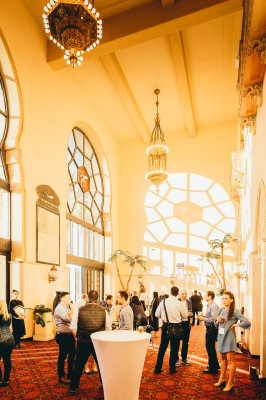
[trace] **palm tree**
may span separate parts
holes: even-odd
[[[202,255],[201,259],[206,259],[206,260],[212,267],[214,273],[219,283],[221,293],[225,291],[226,291],[225,271],[224,268],[224,247],[232,242],[237,242],[237,239],[233,239],[231,233],[227,233],[222,240],[218,239],[214,239],[209,241],[210,249],[211,250]],[[214,264],[210,261],[213,260],[220,260],[221,270],[221,278],[216,270]],[[220,253],[217,252],[217,250],[220,250]]]
[[[146,261],[143,257],[142,255],[132,255],[130,252],[121,250],[117,250],[113,252],[108,260],[109,263],[114,263],[115,265],[118,276],[122,289],[123,290],[127,291],[129,290],[129,286],[132,276],[136,264],[140,265],[143,269],[145,272],[146,270]],[[123,263],[127,263],[131,269],[126,285],[127,286],[124,285],[120,272],[118,262],[118,257],[122,258]]]

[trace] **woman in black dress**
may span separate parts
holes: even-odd
[[[4,300],[0,300],[0,359],[3,358],[4,370],[4,377],[2,377],[2,371],[0,366],[0,386],[5,386],[9,385],[9,378],[11,370],[11,358],[12,350],[14,347],[14,339],[10,329],[11,320],[11,316],[8,312],[6,303]]]
[[[20,306],[24,307],[22,300],[18,300],[19,293],[16,289],[11,292],[13,293],[14,299],[10,301],[9,306],[9,310],[12,315],[12,324],[13,334],[15,341],[15,347],[21,347],[20,344],[21,337],[22,337],[26,334],[25,327],[24,319],[22,316],[18,316],[15,311],[13,307]]]
[[[159,331],[159,323],[158,319],[155,315],[156,309],[158,308],[159,304],[159,299],[158,292],[153,292],[153,299],[151,305],[151,324],[155,333],[153,336],[155,337],[159,337],[158,336],[157,332]]]
[[[134,317],[134,329],[136,329],[140,326],[146,326],[147,324],[147,318],[144,311],[143,306],[138,297],[139,296],[132,296],[132,299],[130,305],[133,311]]]

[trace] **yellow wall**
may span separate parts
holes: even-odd
[[[51,304],[54,289],[68,289],[68,270],[64,268],[66,261],[65,217],[67,208],[68,182],[67,157],[67,146],[71,129],[76,125],[82,128],[92,142],[98,156],[105,155],[110,173],[112,185],[112,203],[113,241],[117,246],[118,238],[117,228],[118,210],[118,172],[119,148],[116,139],[111,136],[104,122],[99,116],[80,86],[75,79],[75,70],[68,68],[55,72],[50,68],[46,61],[46,38],[31,16],[19,0],[11,0],[7,2],[1,2],[0,25],[14,60],[20,83],[22,95],[24,123],[20,143],[20,147],[22,151],[22,165],[25,176],[25,200],[22,212],[25,216],[25,228],[26,236],[23,244],[24,254],[21,282],[22,296],[28,305],[34,306],[39,301]],[[61,232],[60,277],[56,283],[48,286],[48,266],[36,264],[36,185],[45,184],[51,186],[56,192],[60,200]],[[22,215],[20,220],[16,221],[17,224],[22,224]]]

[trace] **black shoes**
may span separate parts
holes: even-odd
[[[66,377],[59,378],[59,383],[66,384],[70,384],[71,382],[71,380]]]
[[[160,374],[162,371],[162,369],[156,369],[155,367],[154,372],[154,374]]]
[[[212,370],[208,368],[207,369],[203,369],[203,372],[206,373],[213,374],[217,374],[218,373],[218,369]]]
[[[176,368],[174,369],[170,369],[170,374],[174,374],[177,373],[177,369]]]
[[[0,383],[0,387],[8,386],[9,385],[9,381],[1,381]]]

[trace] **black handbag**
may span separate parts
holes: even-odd
[[[168,315],[166,309],[165,302],[165,298],[163,301],[165,313],[167,321],[167,334],[170,340],[171,339],[175,338],[182,339],[184,331],[181,325],[181,323],[179,324],[173,324],[169,323],[169,320]]]

